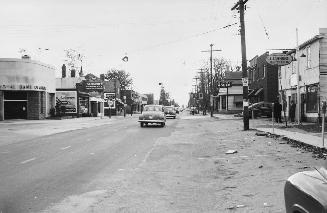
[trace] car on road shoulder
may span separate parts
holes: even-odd
[[[251,119],[253,114],[255,118],[258,117],[271,117],[272,115],[272,103],[268,102],[258,102],[253,104],[248,107],[249,111],[249,116]]]
[[[164,108],[164,112],[166,116],[166,118],[174,118],[175,120],[176,116],[176,112],[173,106],[165,106]]]
[[[327,172],[326,166],[312,171],[307,171],[299,172],[289,177],[285,184],[284,189],[284,197],[285,201],[286,213],[307,213],[312,212],[327,213]]]
[[[164,109],[162,105],[145,105],[142,113],[139,117],[138,123],[139,122],[141,127],[143,127],[145,124],[146,126],[149,124],[158,124],[162,126],[163,127],[165,126],[166,118],[164,111]]]

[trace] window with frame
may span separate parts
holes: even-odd
[[[311,48],[309,45],[306,49],[306,54],[307,68],[311,68]]]
[[[319,112],[318,111],[318,87],[316,86],[310,86],[312,87],[307,87],[306,102],[306,112],[311,113]]]
[[[235,107],[239,108],[242,107],[243,107],[243,96],[239,95],[235,95],[234,97],[234,101]]]

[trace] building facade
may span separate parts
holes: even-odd
[[[0,59],[0,120],[13,119],[27,119],[36,120],[43,119],[50,116],[50,109],[55,107],[55,68],[49,65],[36,61],[32,60],[27,56],[23,56],[23,59],[5,58]]]
[[[224,81],[227,82],[231,82],[231,86],[226,88],[220,88],[219,91],[218,95],[219,103],[218,101],[219,111],[229,111],[234,112],[243,110],[243,94],[242,77],[242,73],[240,72],[226,72],[225,75]]]
[[[276,101],[279,95],[278,88],[278,66],[274,66],[267,63],[266,59],[270,52],[266,52],[260,56],[256,56],[250,60],[250,66],[248,70],[249,84],[249,92],[248,96],[249,96],[250,103],[264,102],[268,102],[272,103]]]
[[[290,104],[292,100],[297,103],[297,86],[299,86],[301,103],[296,105],[296,111],[300,110],[301,121],[315,121],[321,116],[320,107],[321,101],[327,101],[327,28],[319,28],[319,34],[299,45],[299,51],[289,51],[288,54],[292,55],[294,59],[291,64],[281,67],[279,73],[279,91],[285,98],[287,102],[287,106],[286,115],[289,115]],[[297,68],[299,71],[299,77],[297,74]],[[296,120],[298,116],[296,112]],[[297,79],[298,76],[299,82]]]

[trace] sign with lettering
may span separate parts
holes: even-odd
[[[65,108],[65,113],[76,113],[77,111],[77,92],[75,91],[56,91],[56,105],[60,106],[58,107],[64,106]]]
[[[218,85],[218,87],[223,88],[231,87],[232,86],[232,82],[219,82]]]
[[[272,65],[283,66],[290,64],[293,60],[293,59],[291,55],[289,55],[282,53],[274,53],[266,57],[267,64],[268,63]]]
[[[86,90],[103,90],[104,86],[103,88],[103,83],[101,82],[86,82],[85,87]]]
[[[46,87],[41,85],[22,84],[2,84],[4,85],[0,85],[0,90],[25,90],[42,91],[46,91]]]
[[[248,78],[246,77],[247,78],[242,78],[242,85],[244,86],[248,86]]]
[[[107,100],[107,99],[111,100],[115,98],[115,93],[104,93],[104,99]]]

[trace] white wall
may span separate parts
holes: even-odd
[[[54,93],[56,88],[55,85],[55,68],[37,61],[25,59],[0,58],[0,90],[27,90],[42,91],[46,91],[50,93]]]

